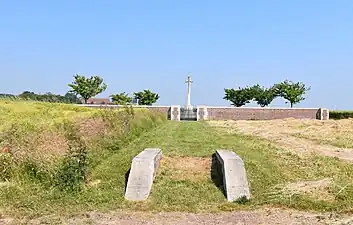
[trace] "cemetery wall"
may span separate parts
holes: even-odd
[[[287,118],[306,119],[310,119],[329,120],[329,110],[320,108],[271,108],[267,107],[263,108],[259,107],[239,107],[205,106],[197,106],[197,120],[262,120],[283,119]],[[150,110],[157,111],[162,113],[169,119],[176,120],[180,120],[180,106],[176,105],[172,106],[151,106],[133,105],[134,108],[145,108]],[[119,105],[93,105],[87,104],[81,106],[104,108],[120,108],[124,106]],[[171,108],[173,109],[171,112]]]
[[[327,120],[329,116],[327,109],[311,108],[266,108],[238,107],[240,108],[232,107],[210,107],[206,106],[208,107],[203,108],[204,112],[198,112],[203,115],[206,114],[203,119],[210,120],[260,120],[283,119],[287,118],[306,119],[314,119]]]
[[[171,107],[169,106],[152,106],[136,105],[132,105],[133,108],[139,108],[143,109],[143,108],[158,112],[165,114],[166,118],[169,118],[170,110]],[[119,105],[107,105],[89,104],[80,104],[80,106],[90,107],[95,108],[122,108],[125,106]]]

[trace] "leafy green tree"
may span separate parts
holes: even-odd
[[[308,87],[303,83],[301,82],[294,82],[286,80],[278,84],[274,85],[274,88],[276,95],[282,97],[288,101],[289,101],[291,109],[293,105],[305,100],[304,94],[311,89]]]
[[[137,99],[138,99],[138,104],[141,105],[151,105],[156,102],[161,97],[156,93],[154,93],[149,90],[142,90],[144,91],[136,92],[134,94],[134,98]]]
[[[64,96],[64,101],[68,103],[77,104],[81,103],[81,102],[75,93],[67,92]]]
[[[113,95],[110,96],[113,102],[116,104],[120,105],[124,105],[128,104],[132,102],[132,97],[128,96],[128,94],[124,92],[121,93]]]
[[[257,103],[259,105],[262,107],[268,106],[277,96],[275,91],[273,87],[268,88],[262,87],[258,84],[253,86],[252,85],[251,89],[253,93],[254,99]]]
[[[102,78],[98,76],[92,76],[89,78],[76,74],[74,77],[74,80],[72,84],[67,85],[71,88],[70,92],[79,95],[83,98],[85,103],[87,103],[87,100],[101,93],[107,89],[107,85],[104,83]]]
[[[249,88],[250,87],[242,88],[239,87],[238,89],[224,89],[225,93],[225,95],[223,99],[230,101],[232,104],[233,105],[237,107],[240,107],[250,102],[254,97],[254,93],[253,89]]]

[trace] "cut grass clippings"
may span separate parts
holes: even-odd
[[[202,211],[215,212],[239,209],[249,209],[264,206],[272,206],[314,211],[325,211],[350,212],[353,201],[353,170],[352,165],[338,159],[313,155],[306,158],[301,158],[283,149],[276,148],[271,142],[253,137],[239,134],[230,134],[221,128],[213,128],[203,122],[182,122],[168,121],[168,122],[136,138],[118,152],[107,157],[92,171],[91,178],[95,185],[86,186],[85,191],[69,194],[64,194],[50,190],[46,190],[35,184],[0,188],[0,200],[4,205],[6,212],[18,215],[31,215],[46,214],[67,215],[94,210],[99,211],[104,211],[120,209],[129,210],[156,211],[179,211],[198,212]],[[243,158],[247,170],[251,193],[251,202],[244,204],[228,203],[222,192],[216,185],[217,181],[212,174],[212,157],[216,149],[226,149],[233,150]],[[166,161],[161,164],[150,195],[146,202],[128,202],[124,200],[125,174],[129,168],[132,158],[146,147],[156,147],[161,148]],[[303,192],[287,188],[304,181],[314,181],[323,180],[331,177],[330,183],[316,191],[324,190],[324,194],[329,196],[326,200],[317,198],[308,191]],[[186,172],[191,160],[195,165],[193,172]]]

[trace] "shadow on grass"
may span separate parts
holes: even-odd
[[[215,152],[213,155],[212,153],[212,157],[211,172],[211,178],[213,182],[223,194],[226,198],[226,193],[223,184],[223,177],[222,166],[219,162],[217,158]]]
[[[127,172],[125,174],[125,182],[124,195],[125,193],[127,188],[128,180],[130,174],[131,168],[129,168]]]

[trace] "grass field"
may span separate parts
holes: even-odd
[[[34,182],[19,182],[15,180],[4,185],[0,186],[0,213],[13,216],[36,216],[50,214],[67,215],[85,212],[93,210],[102,212],[112,210],[165,211],[214,212],[271,207],[279,207],[315,211],[333,211],[343,213],[352,211],[353,197],[353,167],[349,161],[333,157],[328,157],[320,152],[312,152],[305,154],[299,154],[299,149],[290,149],[291,145],[282,145],[281,138],[293,137],[316,144],[331,134],[320,135],[312,142],[308,138],[314,137],[315,129],[320,131],[322,127],[332,127],[332,136],[339,130],[350,125],[350,121],[335,122],[305,121],[272,121],[275,125],[267,125],[263,122],[252,121],[242,122],[182,122],[168,121],[141,132],[132,138],[124,139],[127,143],[114,152],[109,150],[104,154],[94,155],[99,158],[92,167],[89,178],[86,182],[83,190],[72,192],[63,192],[53,188],[46,188],[42,183]],[[218,186],[212,170],[212,157],[216,149],[231,149],[243,158],[247,170],[252,198],[250,202],[245,204],[228,203]],[[157,147],[162,149],[163,156],[159,170],[149,198],[146,202],[132,203],[124,200],[125,174],[128,170],[133,157],[146,147]],[[272,134],[265,136],[259,134],[268,132],[278,125],[276,133],[283,134],[287,127],[309,136],[304,138],[287,134],[279,137]],[[91,110],[81,109],[84,113],[91,114]],[[60,115],[68,115],[71,113],[63,113],[58,109]],[[257,130],[253,130],[259,126],[264,126]],[[306,134],[303,130],[311,132]]]
[[[222,127],[229,133],[241,133],[249,135],[261,137],[271,141],[274,141],[280,144],[280,147],[290,150],[300,155],[306,153],[316,153],[348,160],[353,160],[353,151],[350,149],[353,148],[353,119],[331,120],[326,121],[312,120],[303,120],[288,119],[284,120],[260,121],[236,121],[230,122],[222,121],[218,122],[214,121],[210,122],[213,126]]]

